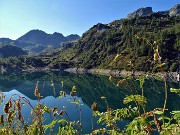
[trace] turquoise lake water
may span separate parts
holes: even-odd
[[[71,121],[78,121],[78,120],[82,122],[82,133],[90,133],[92,129],[92,121],[91,123],[92,113],[91,106],[93,102],[97,102],[98,106],[100,112],[106,111],[106,106],[105,101],[101,100],[101,96],[105,96],[109,105],[113,109],[121,108],[128,106],[123,104],[123,100],[127,95],[131,95],[131,90],[127,88],[125,84],[119,87],[115,86],[120,78],[113,79],[111,83],[108,76],[97,75],[87,74],[76,74],[64,72],[37,72],[35,73],[6,74],[0,75],[0,89],[6,96],[3,102],[6,102],[13,94],[17,94],[26,98],[29,100],[32,106],[36,105],[38,101],[34,95],[34,91],[38,80],[39,84],[39,91],[43,97],[40,102],[48,107],[57,108],[60,110],[64,110],[65,109]],[[154,108],[163,107],[164,99],[164,86],[163,82],[158,80],[153,79],[145,80],[144,89],[145,93],[144,94],[148,100],[146,110],[153,110]],[[167,107],[169,111],[176,110],[180,110],[180,98],[177,94],[168,92],[168,98]],[[75,100],[69,95],[74,85],[77,89],[77,96],[74,97],[75,99],[80,101],[82,105],[80,107],[74,104],[70,103],[70,101]],[[131,80],[131,89],[133,89],[134,94],[137,93],[141,94],[141,90],[139,86],[139,81],[135,80]],[[22,113],[26,120],[28,119],[31,110],[29,106],[27,105],[22,107]],[[168,82],[168,88],[179,88],[179,83],[172,82]],[[44,123],[49,123],[53,117],[47,114],[44,120]],[[63,90],[67,93],[66,97],[59,98],[59,92]],[[122,129],[128,121],[123,121],[118,124]],[[96,123],[96,119],[94,119],[94,129],[102,127]],[[4,113],[3,112],[3,105],[0,106],[0,114]],[[61,83],[63,80],[64,86],[62,87]],[[52,82],[55,85],[52,88]],[[68,117],[64,115],[65,119]],[[60,119],[62,117],[56,117]]]

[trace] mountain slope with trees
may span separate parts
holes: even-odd
[[[141,71],[148,71],[152,70],[157,71],[152,67],[154,67],[153,56],[154,53],[152,48],[148,45],[147,41],[142,39],[147,39],[149,42],[154,43],[159,47],[159,52],[162,58],[161,61],[167,63],[164,65],[165,70],[177,71],[179,63],[178,63],[180,48],[180,16],[169,16],[168,14],[152,13],[146,16],[142,16],[131,19],[123,19],[114,21],[108,24],[99,24],[95,25],[85,33],[82,36],[80,40],[72,45],[72,47],[66,49],[54,56],[60,60],[71,61],[75,63],[75,66],[89,69],[93,68],[114,69],[125,69],[132,70],[132,67],[129,66],[129,62],[133,64],[133,69]],[[121,55],[115,63],[113,60],[117,55],[117,54]],[[137,36],[142,38],[138,40]]]

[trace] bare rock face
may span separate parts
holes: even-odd
[[[98,25],[94,25],[94,28],[97,30],[101,31],[109,29],[110,27],[104,24],[100,23],[96,24]]]
[[[180,4],[175,5],[177,6],[172,7],[169,11],[169,15],[172,16],[180,16]]]
[[[163,11],[154,12],[152,11],[152,7],[150,7],[140,8],[133,12],[129,14],[128,14],[126,18],[129,19],[131,19],[142,16],[146,16],[154,13],[161,15],[177,16],[180,16],[180,4],[178,4],[176,5],[169,10]]]
[[[143,8],[140,8],[137,10],[127,15],[127,19],[130,19],[142,16],[145,16],[150,14],[153,13],[152,8],[153,7],[147,7]]]
[[[165,10],[167,11],[160,11],[156,12],[156,14],[163,15],[169,15],[169,10]]]

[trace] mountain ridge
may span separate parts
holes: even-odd
[[[132,19],[138,17],[150,15],[154,13],[160,14],[163,15],[168,15],[172,17],[173,16],[180,16],[180,4],[178,4],[174,6],[169,10],[161,11],[153,12],[152,7],[144,7],[140,8],[133,12],[128,14],[126,18],[127,19]]]
[[[52,45],[56,47],[60,45],[63,42],[68,42],[72,41],[71,37],[72,38],[74,39],[72,40],[77,40],[79,38],[81,38],[76,34],[71,34],[65,37],[64,35],[63,37],[63,34],[56,32],[55,32],[52,34],[48,34],[45,32],[41,30],[37,29],[33,30],[31,30],[26,33],[17,39],[16,41],[23,42],[27,42],[37,44],[41,44],[48,45],[48,44]],[[51,42],[54,40],[56,40],[55,42]],[[74,38],[75,37],[77,38]]]
[[[35,29],[36,30],[31,30],[26,33],[17,39],[16,40],[12,40],[8,38],[0,38],[0,42],[6,44],[12,44],[17,46],[25,50],[30,52],[31,53],[38,53],[42,51],[48,47],[48,46],[52,46],[58,48],[56,47],[60,47],[62,43],[73,42],[79,39],[80,37],[79,35],[75,34],[71,34],[65,37],[63,34],[56,32],[55,32],[52,34],[48,34],[45,32],[41,30]]]

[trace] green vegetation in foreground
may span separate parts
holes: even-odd
[[[107,109],[105,112],[100,113],[98,110],[98,105],[95,101],[91,107],[93,111],[92,116],[92,124],[95,116],[99,119],[97,122],[105,126],[106,128],[94,129],[92,125],[92,134],[105,134],[116,135],[131,134],[138,135],[147,134],[151,135],[154,131],[164,135],[175,134],[180,134],[180,110],[175,110],[170,112],[170,116],[166,114],[168,109],[166,107],[168,96],[168,91],[166,82],[166,78],[164,75],[164,90],[165,94],[163,108],[154,108],[153,110],[149,111],[146,110],[146,104],[148,99],[144,95],[144,83],[148,77],[150,73],[149,73],[136,79],[139,81],[139,85],[142,90],[142,94],[137,94],[129,82],[132,76],[122,79],[118,81],[117,86],[120,87],[124,83],[129,90],[131,91],[131,95],[126,96],[123,101],[127,106],[127,107],[122,108],[114,110],[110,107],[106,98],[102,94],[101,99],[106,103]],[[0,133],[7,135],[15,134],[36,135],[41,135],[46,134],[48,130],[53,134],[62,135],[68,134],[66,135],[82,134],[82,128],[81,121],[71,122],[67,113],[66,112],[65,107],[63,110],[59,110],[56,108],[50,108],[39,103],[38,101],[37,107],[32,107],[30,102],[25,98],[15,94],[4,104],[4,112],[1,116],[0,123]],[[164,73],[162,66],[164,65],[161,61],[161,57],[159,51],[158,46],[155,41],[152,45],[148,40],[146,41],[149,42],[149,46],[152,47],[154,53],[153,60],[156,64],[158,69],[163,73]],[[24,119],[21,113],[21,107],[24,105],[29,105],[32,109],[32,124],[27,124]],[[78,112],[81,113],[80,109],[81,103],[78,99],[76,95],[77,93],[76,86],[73,86],[70,95],[71,97],[69,101],[73,104],[77,105]],[[43,125],[44,113],[48,113],[53,116],[59,116],[59,118],[53,118],[50,124]],[[124,120],[128,120],[130,121],[123,130],[118,127],[118,122]],[[38,98],[39,102],[42,97],[39,91],[37,82],[34,95]],[[180,94],[180,89],[171,88],[170,91],[175,93]],[[62,90],[59,94],[60,99],[61,98],[66,96],[66,92]],[[57,124],[59,128],[57,132],[52,129]],[[132,69],[134,67],[133,63],[129,63],[129,65]],[[113,81],[113,77],[111,75],[108,80]],[[116,62],[118,57],[117,56],[112,60]],[[4,97],[3,93],[1,93],[1,99],[5,98]],[[62,81],[62,87],[64,86],[64,82]],[[52,82],[52,87],[54,87],[54,83]],[[15,96],[19,98],[14,99]]]

